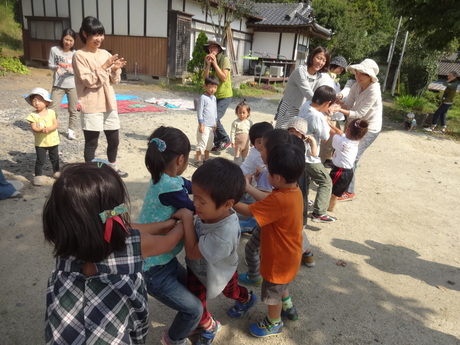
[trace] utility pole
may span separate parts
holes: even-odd
[[[403,47],[401,54],[400,59],[394,78],[391,91],[391,95],[394,96],[394,94],[398,78],[400,70],[402,63],[406,45],[408,37],[409,31],[406,31]]]
[[[382,91],[385,91],[386,87],[386,85],[389,74],[391,68],[391,64],[393,56],[397,41],[397,39],[399,32],[402,20],[402,16],[401,16],[399,21],[394,40],[392,42],[390,46],[389,57],[388,55],[387,61],[388,63],[385,77],[383,85]]]

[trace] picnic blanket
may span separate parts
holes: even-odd
[[[138,96],[126,95],[122,95],[116,94],[116,100],[119,101],[130,100],[134,99],[138,99],[139,98]],[[67,95],[64,95],[63,100],[62,98],[61,104],[67,104],[68,102],[68,100]]]
[[[127,100],[117,100],[117,104],[118,114],[130,113],[139,112],[158,112],[167,111],[164,109],[162,109],[152,105],[148,104],[144,104]],[[68,104],[61,104],[60,106],[64,108],[68,108]],[[79,104],[78,103],[77,108],[79,108]]]
[[[161,106],[166,107],[172,110],[195,110],[194,100],[180,99],[174,99],[154,98],[150,98],[145,100],[145,102],[155,104]]]

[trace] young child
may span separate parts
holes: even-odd
[[[161,223],[144,225],[130,224],[128,213],[129,200],[126,188],[120,177],[114,169],[103,163],[100,167],[92,163],[82,163],[65,165],[61,178],[57,179],[45,204],[43,214],[44,239],[53,245],[53,252],[56,259],[56,267],[48,281],[45,323],[45,344],[144,344],[148,329],[148,308],[144,277],[142,273],[143,258],[163,253],[172,249],[183,236],[183,226],[172,219]]]
[[[283,325],[281,318],[283,306],[288,309],[293,308],[287,285],[295,278],[300,266],[302,252],[303,204],[302,193],[297,185],[297,181],[303,173],[305,165],[304,157],[305,153],[297,144],[280,144],[268,151],[267,162],[270,183],[274,188],[270,194],[261,195],[260,199],[251,205],[239,204],[235,205],[235,210],[248,216],[253,215],[261,227],[260,237],[260,244],[261,258],[260,269],[263,280],[261,291],[261,298],[268,307],[268,316],[258,323],[251,324],[249,328],[251,334],[257,337],[266,337],[281,333]]]
[[[43,182],[42,174],[43,172],[43,166],[46,159],[46,152],[48,151],[49,156],[52,166],[54,179],[59,177],[59,153],[58,146],[60,142],[59,134],[57,130],[58,126],[58,122],[55,111],[47,108],[52,102],[46,90],[42,88],[34,88],[29,95],[25,98],[26,102],[34,107],[35,111],[29,114],[25,120],[29,122],[35,138],[35,148],[37,156],[35,166],[35,175],[33,181],[34,186],[42,186]]]
[[[330,172],[330,176],[333,183],[332,192],[329,204],[328,211],[333,212],[338,198],[346,191],[353,178],[353,167],[358,151],[359,140],[361,140],[368,131],[368,123],[366,120],[354,119],[348,125],[345,131],[345,134],[338,128],[331,124],[331,128],[333,133],[332,145],[335,150],[332,159],[334,166]]]
[[[408,113],[402,125],[401,126],[405,128],[406,131],[410,132],[416,128],[417,122],[415,119],[415,114],[411,113]]]
[[[205,78],[205,93],[201,95],[198,101],[197,108],[198,124],[197,137],[196,156],[194,166],[198,167],[200,166],[209,159],[209,153],[213,146],[214,134],[217,124],[217,106],[215,94],[219,83],[218,78],[212,75]],[[201,157],[204,151],[204,159],[202,162]]]
[[[300,108],[299,117],[305,119],[308,125],[308,130],[307,134],[313,135],[318,147],[318,156],[320,153],[320,147],[321,141],[327,141],[330,135],[330,128],[324,114],[328,112],[330,107],[336,101],[336,94],[333,88],[326,86],[322,86],[315,90],[311,103],[307,102]],[[310,179],[317,185],[317,191],[313,207],[313,211],[310,216],[314,222],[319,222],[328,223],[336,221],[338,219],[325,213],[326,212],[331,193],[332,182],[324,166],[321,162],[321,159],[317,156],[306,155],[305,159],[306,163],[306,174],[307,194]]]
[[[180,176],[187,169],[189,155],[191,148],[189,140],[183,132],[176,128],[160,126],[150,135],[145,160],[145,164],[151,175],[151,179],[138,220],[142,224],[168,220],[178,209],[185,208],[194,211],[193,203],[189,197],[191,193],[191,182]],[[183,249],[183,241],[180,241],[172,250],[157,256],[146,258],[144,268],[147,287],[147,292],[156,299],[167,306],[177,311],[177,315],[169,328],[164,334],[161,341],[163,345],[174,344],[188,344],[187,337],[197,326],[202,313],[201,303],[186,287],[186,281],[187,273],[176,257]]]
[[[193,227],[193,215],[189,210],[183,209],[178,211],[174,216],[183,221],[184,229],[184,241],[186,252],[186,261],[188,269],[188,288],[202,301],[203,313],[199,326],[202,330],[197,344],[211,344],[220,326],[219,322],[213,318],[207,309],[206,301],[215,297],[221,293],[237,302],[226,312],[230,317],[239,318],[245,315],[257,302],[257,298],[255,294],[244,287],[238,285],[238,275],[237,271],[238,259],[237,251],[240,237],[238,218],[232,206],[239,201],[245,190],[245,179],[239,167],[235,164],[223,158],[215,158],[196,170],[192,177],[194,201],[197,216]]]
[[[252,125],[252,121],[248,119],[251,110],[249,104],[246,103],[246,100],[241,101],[234,110],[238,118],[232,122],[230,139],[232,147],[234,150],[234,162],[240,165],[245,160],[248,155],[249,151],[249,132]]]

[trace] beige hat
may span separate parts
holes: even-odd
[[[39,95],[43,97],[44,100],[50,103],[52,103],[52,101],[49,96],[49,94],[45,89],[41,88],[33,88],[31,92],[27,97],[25,97],[26,102],[30,105],[32,105],[31,98],[31,96],[35,95]]]
[[[294,117],[289,121],[287,125],[287,129],[293,128],[294,129],[305,137],[308,130],[308,123],[303,119],[299,117]]]
[[[379,72],[379,68],[377,64],[374,60],[370,59],[364,59],[360,64],[350,65],[347,70],[351,72],[355,75],[356,71],[369,75],[374,83],[379,81],[378,80],[377,76]]]
[[[215,39],[210,39],[212,40],[208,40],[207,44],[203,45],[203,50],[204,48],[205,52],[209,54],[209,46],[211,45],[215,45],[219,46],[220,50],[219,52],[225,51],[226,49],[225,47],[221,47],[223,46]]]

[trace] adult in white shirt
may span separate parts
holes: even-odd
[[[338,110],[346,116],[347,120],[358,119],[362,119],[367,121],[369,125],[367,134],[360,140],[358,151],[354,166],[355,170],[358,163],[364,152],[375,140],[378,136],[382,128],[382,105],[381,90],[377,75],[379,72],[379,68],[376,62],[371,59],[366,59],[359,64],[349,66],[347,69],[355,75],[356,82],[352,87],[349,94],[344,103]],[[355,196],[355,183],[356,175],[355,173],[353,179],[347,191],[337,200],[352,200]]]

